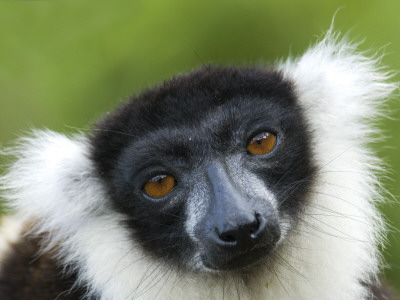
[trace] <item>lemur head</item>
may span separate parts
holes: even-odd
[[[55,264],[76,273],[75,285],[86,289],[82,297],[100,299],[280,299],[369,299],[381,265],[378,247],[385,232],[376,202],[382,198],[378,176],[382,164],[368,145],[380,132],[372,121],[381,116],[384,103],[398,87],[376,61],[356,51],[356,47],[329,31],[324,38],[300,57],[281,62],[272,69],[206,66],[190,73],[178,76],[131,99],[97,124],[89,137],[81,134],[70,137],[47,131],[36,131],[11,150],[17,159],[6,175],[0,177],[0,189],[16,212],[20,222],[34,226],[29,230],[39,238],[42,252],[56,253]]]
[[[277,71],[254,68],[227,68],[209,66],[175,78],[136,97],[101,121],[92,135],[92,157],[110,196],[113,208],[126,216],[128,221],[124,225],[131,230],[134,242],[155,258],[183,270],[214,272],[240,270],[259,265],[281,245],[301,214],[303,205],[307,203],[307,192],[313,178],[314,170],[310,149],[310,134],[294,93],[292,84]]]

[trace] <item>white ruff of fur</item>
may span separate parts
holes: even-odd
[[[19,160],[2,179],[5,196],[21,220],[36,220],[37,226],[31,230],[35,234],[48,232],[51,243],[61,245],[59,258],[79,271],[80,282],[88,286],[88,297],[98,296],[102,299],[227,299],[254,299],[366,299],[369,291],[359,282],[369,282],[379,270],[380,259],[377,247],[382,240],[383,226],[380,216],[375,207],[375,202],[380,200],[376,175],[380,170],[380,163],[366,146],[378,132],[371,126],[371,120],[380,115],[383,100],[388,98],[397,86],[386,82],[389,76],[378,67],[376,62],[356,52],[354,47],[329,34],[297,60],[289,60],[278,67],[288,79],[294,82],[294,87],[312,133],[314,158],[319,170],[317,178],[309,199],[309,203],[296,228],[266,266],[264,273],[259,273],[247,283],[250,288],[246,288],[237,278],[212,278],[207,276],[182,274],[170,269],[161,262],[153,261],[134,244],[127,229],[121,226],[123,216],[116,213],[107,205],[109,201],[88,157],[88,146],[83,137],[70,138],[51,132],[36,132],[33,137],[24,139],[18,148],[12,150]]]

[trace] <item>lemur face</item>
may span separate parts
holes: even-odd
[[[131,230],[134,241],[148,254],[170,265],[186,270],[212,272],[240,270],[259,264],[283,243],[300,214],[307,199],[307,191],[313,179],[314,170],[310,150],[310,135],[295,97],[291,83],[283,79],[278,72],[253,68],[243,69],[207,67],[173,79],[138,96],[99,123],[92,137],[92,157],[108,189],[113,208],[127,216],[126,227]]]

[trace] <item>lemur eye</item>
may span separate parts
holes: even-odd
[[[273,150],[274,147],[276,143],[276,138],[274,134],[268,132],[264,132],[257,135],[251,139],[247,146],[247,150],[250,154],[257,155],[261,155],[266,154]]]
[[[154,198],[161,198],[165,196],[171,192],[175,185],[175,179],[172,175],[158,175],[152,178],[144,184],[143,188],[146,194],[151,197]]]

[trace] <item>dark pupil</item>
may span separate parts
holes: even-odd
[[[160,184],[161,184],[163,180],[163,178],[161,177],[156,181]]]
[[[259,146],[261,143],[261,139],[257,139],[256,141]]]

